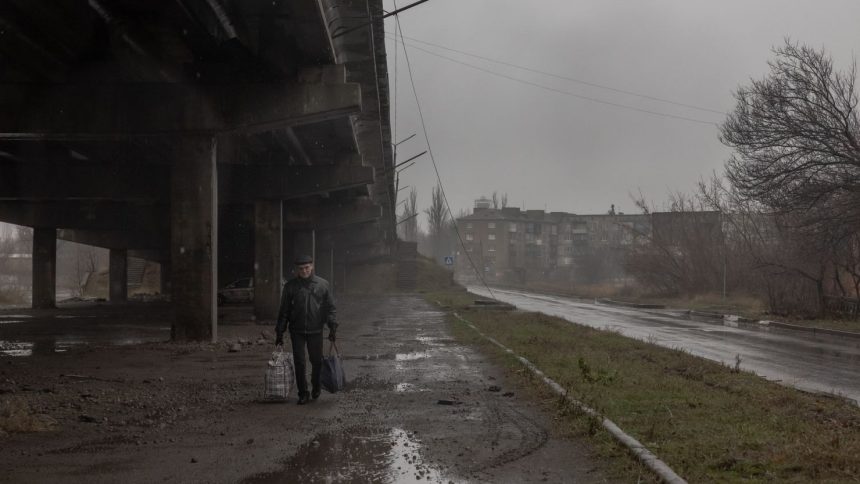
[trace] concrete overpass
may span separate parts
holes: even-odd
[[[256,318],[274,319],[282,280],[298,252],[316,252],[318,273],[334,281],[336,290],[347,286],[359,267],[389,257],[396,243],[392,154],[388,113],[388,87],[381,0],[68,0],[7,0],[0,7],[0,221],[34,227],[33,270],[33,307],[54,307],[57,237],[110,249],[111,301],[125,300],[126,257],[133,254],[163,263],[175,310],[173,338],[203,340],[217,338],[217,281],[254,275]]]

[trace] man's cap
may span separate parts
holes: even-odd
[[[296,257],[294,261],[295,265],[300,265],[309,264],[313,263],[313,258],[309,255],[300,255]]]

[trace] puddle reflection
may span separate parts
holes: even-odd
[[[397,393],[404,393],[421,392],[430,391],[429,389],[421,388],[413,384],[403,382],[405,383],[399,383],[395,385],[394,391]]]
[[[420,452],[421,444],[403,429],[395,428],[387,430],[362,428],[352,428],[344,431],[320,434],[311,442],[301,447],[293,457],[289,459],[282,471],[253,477],[244,482],[249,483],[278,483],[289,482],[314,483],[409,483],[428,482],[445,483],[462,482],[443,475],[439,469],[424,462]]]
[[[63,338],[29,341],[8,341],[0,340],[0,356],[26,357],[36,355],[47,355],[55,353],[63,353],[75,348],[79,348],[88,346],[94,343],[120,346],[141,344],[154,341],[159,341],[162,339],[127,337],[96,341],[83,338],[73,337],[75,338]]]
[[[400,353],[395,355],[395,361],[411,361],[426,358],[430,356],[429,352],[425,351],[423,352]]]
[[[18,342],[0,341],[0,355],[15,356],[31,356],[33,352],[33,348],[34,344],[29,342]]]

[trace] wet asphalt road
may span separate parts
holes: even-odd
[[[666,347],[683,349],[695,355],[734,366],[739,356],[741,367],[765,378],[808,391],[838,394],[860,403],[860,339],[848,338],[766,327],[756,324],[741,324],[691,319],[678,311],[664,310],[643,310],[601,305],[574,299],[494,288],[493,293],[496,299],[512,304],[522,310],[540,312],[592,327],[616,331],[626,336],[648,341]],[[468,290],[482,296],[490,296],[486,288],[474,286]]]

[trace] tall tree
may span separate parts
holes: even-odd
[[[428,220],[429,235],[434,258],[438,261],[442,256],[442,250],[446,233],[447,222],[449,215],[443,197],[441,186],[438,185],[432,189],[431,198],[431,206],[425,210]]]
[[[844,294],[840,273],[852,273],[852,243],[860,227],[860,120],[858,116],[858,97],[855,90],[856,64],[845,71],[836,71],[832,59],[824,52],[786,40],[784,45],[774,50],[775,58],[769,62],[770,72],[766,77],[738,90],[735,95],[737,105],[721,127],[721,141],[736,151],[726,165],[726,176],[732,186],[732,193],[744,204],[756,206],[772,220],[760,257],[756,257],[766,268],[779,271],[780,280],[791,273],[814,286],[818,315],[824,314],[825,292],[838,288]],[[835,288],[827,288],[829,279],[834,282]]]
[[[417,241],[418,222],[417,218],[418,214],[417,201],[417,190],[412,186],[404,205],[404,208],[398,221],[399,223],[398,231],[402,239],[408,241]]]
[[[786,40],[784,45],[774,50],[775,59],[769,62],[770,72],[764,79],[752,81],[749,86],[739,88],[735,95],[737,105],[721,127],[721,141],[736,151],[726,165],[727,177],[740,195],[779,212],[797,214],[801,223],[839,225],[857,229],[860,225],[860,124],[857,111],[858,99],[855,89],[856,65],[844,72],[835,71],[831,58],[824,52]]]

